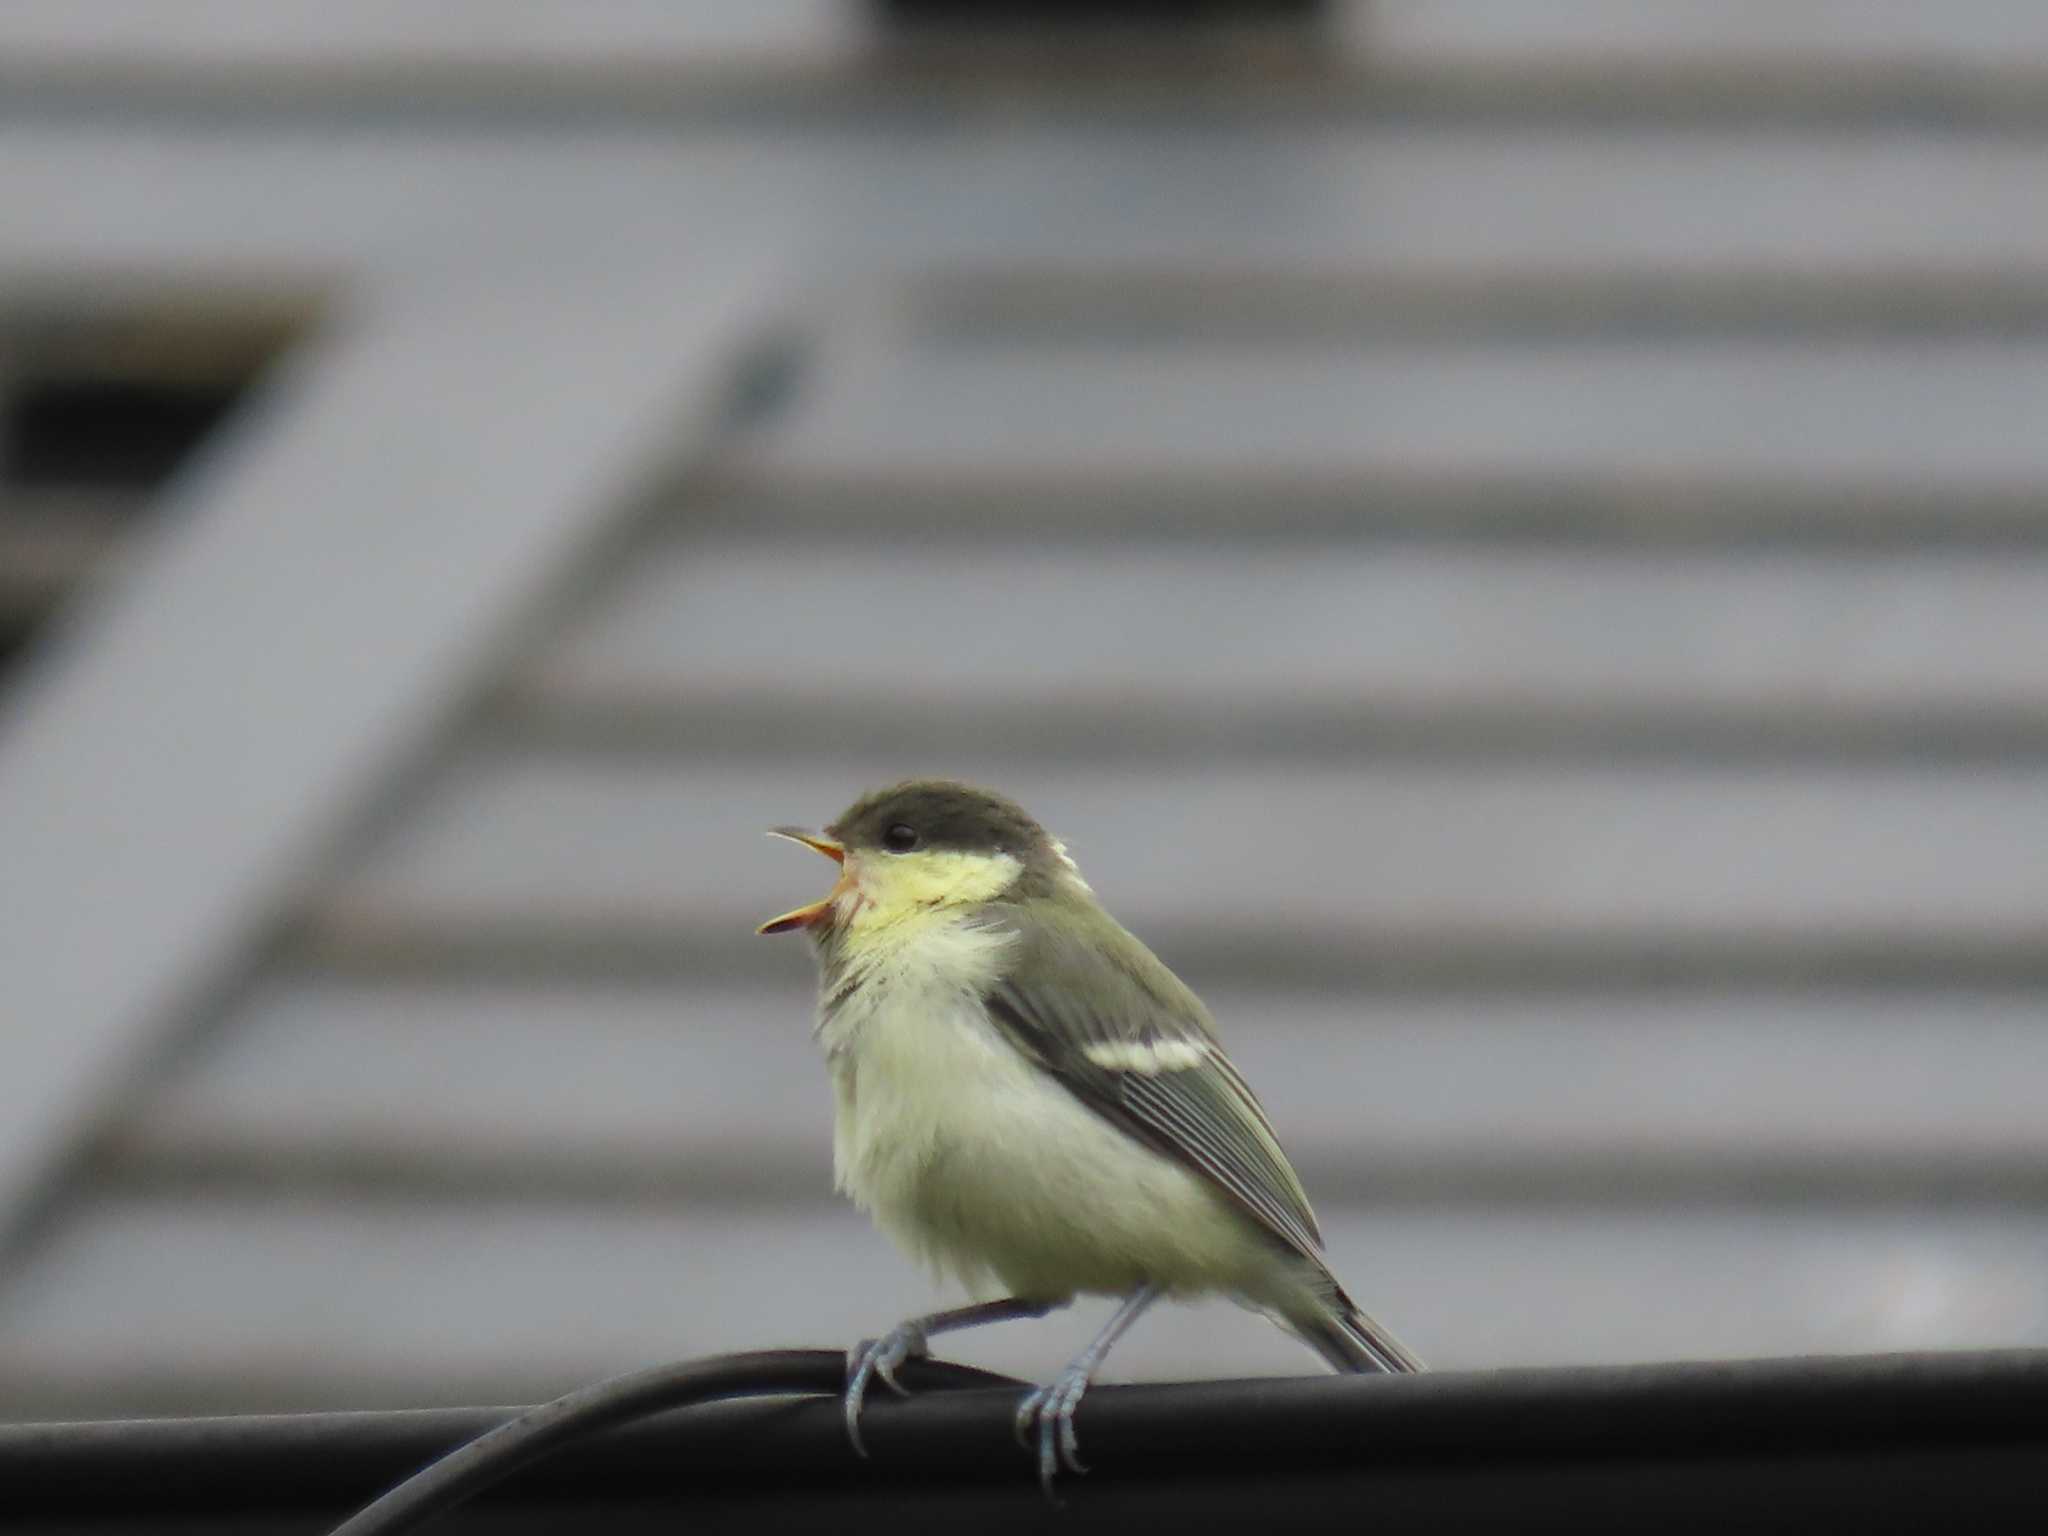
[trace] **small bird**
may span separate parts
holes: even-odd
[[[1024,1397],[1015,1423],[1049,1494],[1060,1465],[1082,1473],[1073,1415],[1108,1350],[1155,1300],[1221,1293],[1266,1314],[1344,1372],[1419,1372],[1422,1362],[1356,1306],[1331,1273],[1314,1213],[1257,1100],[1223,1050],[1206,1007],[1160,960],[1101,906],[1063,845],[1007,797],[959,782],[911,779],[862,797],[824,831],[772,829],[840,863],[839,877],[825,898],[761,924],[760,933],[808,932],[822,971],[816,1029],[836,1095],[836,1183],[911,1257],[983,1294],[991,1276],[1007,1295],[910,1320],[852,1351],[843,1415],[857,1452],[863,1400],[874,1379],[902,1393],[894,1372],[942,1333],[1011,1318],[1040,1316],[1085,1292],[1123,1299],[1109,1323],[1056,1379]]]

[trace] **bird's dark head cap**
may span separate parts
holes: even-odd
[[[1028,868],[1057,866],[1061,859],[1054,839],[1020,806],[1001,794],[962,782],[940,779],[911,779],[868,793],[855,802],[825,830],[850,851],[876,850],[898,854],[923,850],[1010,855]]]

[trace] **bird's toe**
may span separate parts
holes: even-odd
[[[894,1373],[911,1358],[923,1358],[929,1351],[924,1329],[906,1322],[878,1339],[865,1340],[849,1352],[848,1380],[843,1398],[843,1412],[848,1438],[856,1453],[865,1458],[868,1454],[859,1426],[869,1386],[876,1378],[898,1395],[907,1396],[908,1392]]]
[[[1048,1498],[1059,1504],[1054,1485],[1061,1467],[1077,1475],[1085,1475],[1089,1467],[1079,1458],[1075,1413],[1090,1384],[1086,1372],[1070,1369],[1049,1385],[1030,1391],[1019,1405],[1015,1418],[1015,1436],[1025,1449],[1034,1453],[1040,1482]]]

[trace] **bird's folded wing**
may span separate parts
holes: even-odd
[[[1015,932],[1014,962],[986,995],[990,1016],[1020,1049],[1113,1123],[1208,1179],[1283,1243],[1317,1263],[1324,1263],[1321,1235],[1305,1194],[1252,1091],[1223,1052],[1203,1004],[1135,938],[1113,950],[1093,941],[1100,937],[1058,911],[1027,902],[1004,914],[1003,927]]]

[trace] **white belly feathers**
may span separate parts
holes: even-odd
[[[1009,1293],[1055,1301],[1079,1292],[1126,1293],[1147,1280],[1170,1291],[1213,1290],[1222,1277],[1241,1277],[1236,1288],[1253,1292],[1272,1271],[1269,1249],[1251,1222],[1205,1180],[1131,1139],[1018,1052],[985,1013],[980,995],[1003,961],[1005,934],[936,914],[880,949],[818,1025],[836,1092],[835,1162],[838,1184],[912,1257],[979,1289],[992,1274]]]

